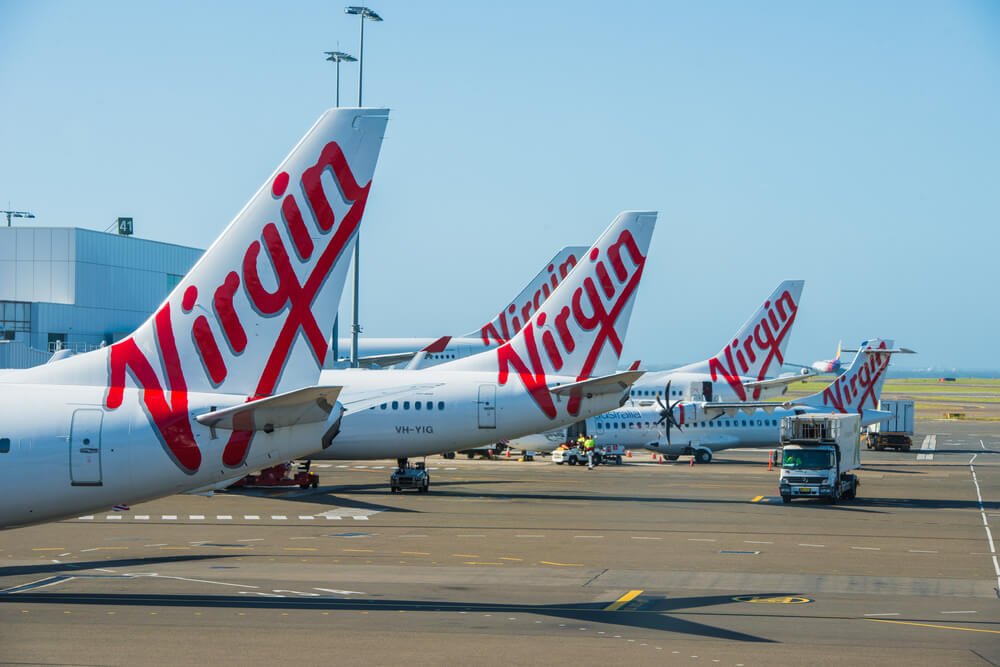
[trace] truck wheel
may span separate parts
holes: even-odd
[[[675,461],[678,460],[679,456],[680,455],[666,455],[666,458],[671,461]]]
[[[561,461],[556,461],[556,464],[559,465],[563,465],[564,461],[559,460]]]
[[[621,465],[622,463],[622,457],[619,455],[618,454],[615,458],[616,465]]]
[[[699,464],[706,464],[710,462],[712,458],[711,453],[703,449],[699,449],[695,454],[695,462]]]
[[[783,503],[787,504],[791,502],[791,497],[788,495],[782,495],[781,497]]]
[[[391,487],[391,493],[395,493],[398,492],[399,489],[396,487]]]
[[[577,458],[575,457],[570,457],[568,461],[569,465],[573,466],[577,465]]]

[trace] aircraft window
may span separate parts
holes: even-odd
[[[383,410],[387,409],[387,403],[382,403],[380,407]]]
[[[403,404],[403,409],[406,410],[410,409],[410,402],[408,401],[404,401]]]
[[[393,401],[392,404],[392,408],[393,410],[397,410],[399,407],[399,402],[397,401]]]
[[[426,404],[426,409],[428,410],[432,410],[433,408],[434,403],[431,401],[427,401]]]
[[[10,444],[11,442],[9,438],[0,438],[0,453],[9,453],[10,449]]]
[[[443,401],[439,401],[438,404],[438,410],[443,410],[445,405]]]
[[[612,423],[614,424],[614,428],[617,429],[619,426],[617,422]]]
[[[742,420],[742,426],[747,426],[747,424],[746,420]]]
[[[727,419],[724,423],[725,426],[728,427],[730,426],[730,421],[728,420]]]
[[[757,426],[761,426],[761,420],[758,419],[757,422]]]
[[[416,410],[420,410],[421,408],[421,402],[419,401],[415,401],[414,403],[414,407]]]

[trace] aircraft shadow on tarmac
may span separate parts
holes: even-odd
[[[193,555],[180,555],[93,561],[80,561],[69,563],[49,563],[34,565],[0,567],[0,577],[19,575],[25,575],[80,572],[97,568],[131,567],[222,559],[231,558],[231,554],[205,554]]]
[[[711,596],[656,600],[633,611],[608,611],[607,602],[545,605],[498,603],[474,603],[419,600],[372,600],[329,597],[291,598],[180,594],[59,593],[55,592],[43,593],[23,592],[0,596],[0,603],[118,606],[222,608],[331,611],[379,611],[497,613],[527,613],[581,622],[613,625],[735,641],[762,643],[774,643],[770,639],[676,618],[665,614],[733,602],[731,596]]]

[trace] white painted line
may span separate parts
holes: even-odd
[[[971,610],[960,610],[958,611],[942,611],[939,613],[946,614],[974,614],[978,612]]]
[[[60,557],[62,557],[66,556],[71,555],[72,552],[66,552],[61,554],[60,553]]]
[[[383,469],[386,467],[384,466],[372,466],[372,469]],[[433,468],[429,468],[432,470],[433,470]]]
[[[265,539],[263,538],[244,538],[246,539],[242,539],[236,540],[240,542],[245,542],[262,541]]]
[[[936,435],[926,435],[920,450],[925,453],[918,454],[916,458],[918,460],[932,460],[934,455],[933,452],[936,447]]]
[[[428,536],[424,534],[412,534],[410,535],[402,535],[398,537],[400,538],[424,538]]]
[[[574,538],[579,539],[602,539],[605,537],[602,535],[575,535]]]
[[[342,520],[343,517],[339,516],[334,516],[328,515],[325,517],[329,520]]]
[[[308,515],[299,515],[298,519],[303,520],[314,520],[315,518],[314,516]]]
[[[232,520],[232,516],[230,515],[217,515],[216,518],[218,520]]]
[[[178,516],[174,515],[162,515],[160,520],[176,520]]]
[[[355,469],[366,469],[369,467],[366,465],[359,465],[355,466]]]
[[[343,468],[347,468],[350,466],[346,465],[338,465],[335,467],[343,469]]]
[[[514,537],[521,538],[543,538],[546,536],[542,535],[517,535]]]
[[[154,544],[149,544],[143,545],[146,547],[154,547],[167,546],[167,544],[165,543],[158,543]]]
[[[819,544],[807,544],[801,543],[797,546],[810,547],[825,548],[825,545]]]
[[[259,515],[244,515],[244,520],[258,520],[260,519]]]
[[[81,553],[95,551],[99,549],[97,548],[88,548],[90,549],[85,549],[81,550]]]
[[[272,515],[271,518],[273,520],[287,520],[287,516],[283,515]]]
[[[189,515],[189,520],[204,520],[204,515]]]
[[[755,541],[745,540],[744,543],[755,544],[773,544],[773,542],[769,541]]]
[[[688,541],[698,541],[709,542],[713,542],[717,541],[716,539],[704,538],[688,538]]]
[[[360,520],[365,521],[369,520],[369,516],[353,516],[352,518],[355,520]]]
[[[461,535],[457,535],[457,537],[486,537],[486,535],[482,534],[459,534]]]
[[[318,468],[327,468],[331,467],[331,464],[313,464]]]
[[[93,520],[95,516],[91,515],[86,515],[88,516],[84,516],[78,517],[78,520]]]
[[[636,536],[632,536],[631,539],[644,540],[662,540],[662,538],[660,537],[637,536]]]
[[[997,577],[998,589],[1000,589],[1000,564],[998,564],[997,554],[987,518],[984,509],[979,485],[975,470],[973,463],[978,454],[974,454],[970,460],[969,465],[977,493],[978,504],[980,510],[985,531],[987,535],[996,577]]]
[[[914,550],[910,549],[912,550],[907,550],[911,553],[938,553],[938,551],[934,550]]]
[[[149,520],[149,515],[135,515],[134,518],[136,520]]]
[[[106,520],[120,520],[122,519],[122,515],[118,514],[114,515],[106,515]]]
[[[864,614],[865,617],[886,616],[898,616],[901,614],[894,612],[890,612],[892,613],[876,613]]]
[[[444,470],[449,471],[453,471],[458,469],[454,467],[446,467],[448,468],[444,468]]]
[[[870,547],[864,547],[852,546],[849,548],[856,550],[881,550],[880,548]]]

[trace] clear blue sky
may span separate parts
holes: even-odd
[[[658,209],[661,214],[624,354],[653,365],[696,360],[711,355],[782,278],[807,280],[789,357],[801,363],[832,356],[836,345],[880,334],[921,351],[904,365],[998,369],[1000,205],[1000,7],[996,2],[587,2],[421,3],[378,0],[373,6],[386,22],[366,25],[365,103],[393,109],[362,233],[362,325],[373,336],[462,334],[488,320],[560,245],[590,243],[621,209]],[[36,213],[38,225],[104,228],[120,215],[134,216],[137,235],[206,248],[334,97],[334,67],[322,53],[338,48],[357,54],[358,21],[332,2],[0,2],[0,203]],[[356,64],[342,66],[342,103],[356,102]]]

